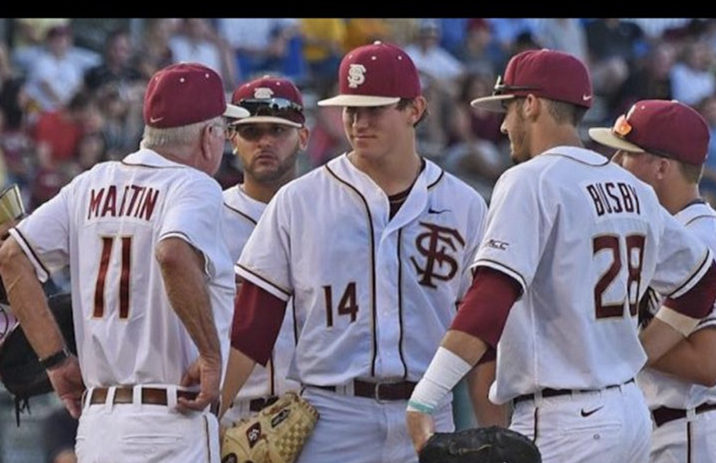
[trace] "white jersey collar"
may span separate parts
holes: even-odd
[[[569,158],[579,162],[593,166],[600,166],[608,164],[610,160],[604,156],[594,151],[579,147],[573,146],[556,146],[544,152],[541,156],[561,156]]]
[[[165,158],[153,150],[147,149],[141,149],[138,151],[127,155],[122,161],[123,164],[136,165],[142,165],[144,166],[161,168],[166,167],[191,167],[186,165],[175,162]]]
[[[704,217],[716,217],[716,212],[709,204],[702,200],[698,201],[693,201],[681,210],[677,212],[674,216],[679,222],[685,225],[689,224],[692,221],[697,218]]]
[[[265,209],[267,204],[251,197],[244,191],[240,184],[234,186],[229,188],[224,191],[224,204],[231,208],[250,217],[254,222],[258,222]]]
[[[369,176],[355,166],[348,158],[348,152],[333,159],[328,163],[328,167],[337,175],[348,181],[352,184],[356,183],[355,181],[360,178],[364,182],[368,182],[378,187]],[[443,175],[444,171],[433,162],[426,158],[422,158],[425,160],[425,167],[420,173],[414,187],[417,186],[419,181],[423,183],[429,188],[433,186]]]

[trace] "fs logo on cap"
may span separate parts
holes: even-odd
[[[273,94],[274,94],[273,90],[267,87],[258,87],[254,89],[254,98],[261,99],[265,99],[272,98]]]
[[[365,82],[365,75],[366,69],[364,65],[360,64],[350,64],[348,75],[347,79],[349,84],[348,84],[350,88],[356,88]]]

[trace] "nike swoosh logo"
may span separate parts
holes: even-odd
[[[150,117],[150,123],[155,123],[160,121],[165,118],[163,117],[157,117],[159,118]]]
[[[450,209],[439,210],[435,210],[431,208],[429,208],[428,211],[428,213],[433,214],[439,214],[450,211],[448,210]]]
[[[588,101],[592,99],[592,95],[582,95],[582,100],[584,101]]]
[[[602,406],[601,406],[589,411],[585,411],[584,409],[581,409],[581,413],[580,411],[582,417],[587,417],[602,409],[604,407]]]

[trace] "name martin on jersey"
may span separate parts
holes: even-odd
[[[620,182],[598,182],[585,185],[586,192],[592,200],[595,210],[598,216],[606,214],[631,213],[640,214],[640,204],[635,187],[626,183]]]
[[[122,188],[115,185],[109,185],[109,186],[97,189],[91,189],[88,210],[87,219],[110,217],[133,217],[150,221],[159,196],[159,190],[153,188],[136,185],[126,185]]]

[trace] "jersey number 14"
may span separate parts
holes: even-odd
[[[347,286],[343,294],[337,307],[337,311],[338,315],[349,315],[351,318],[350,322],[355,322],[357,316],[358,308],[356,294],[356,282],[350,282]],[[328,327],[333,327],[333,295],[331,286],[323,286],[326,306],[326,322]]]

